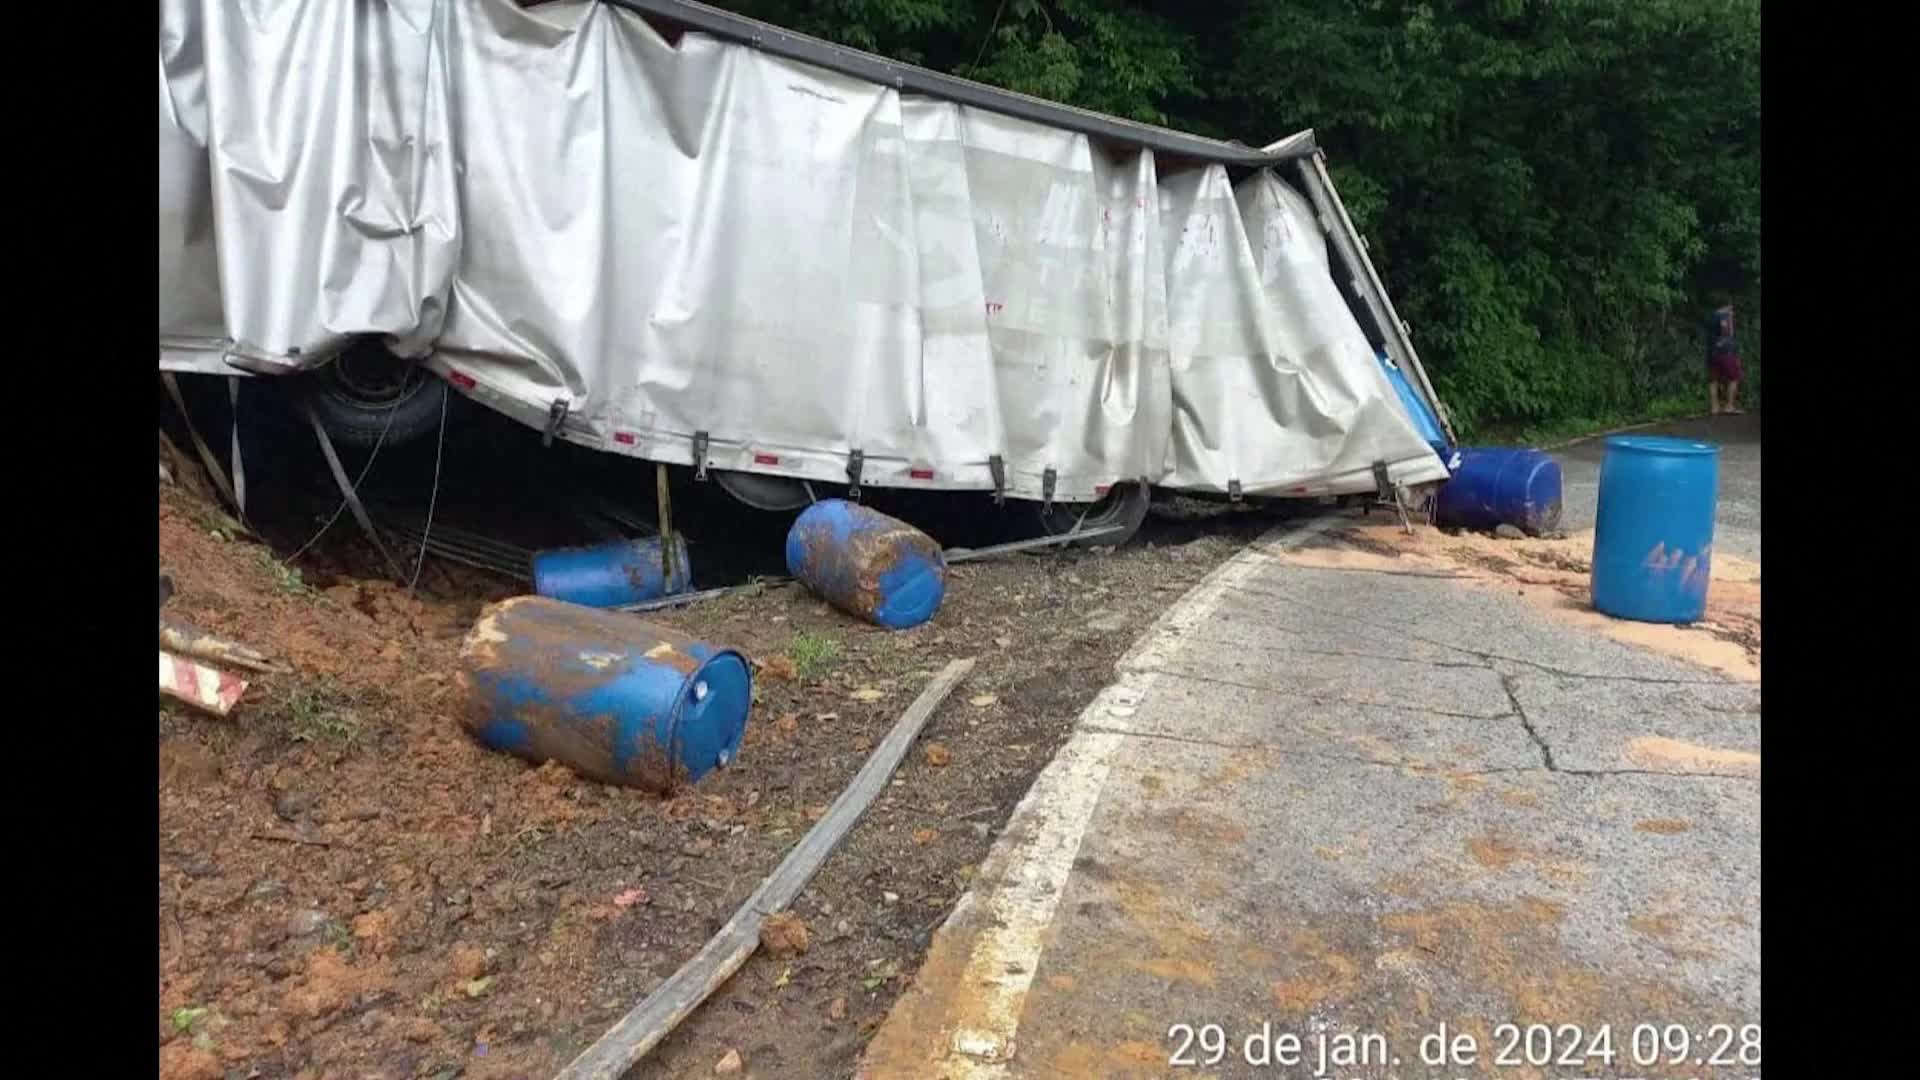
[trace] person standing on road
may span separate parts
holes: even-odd
[[[1724,299],[1709,317],[1707,359],[1710,411],[1714,416],[1723,413],[1738,415],[1742,412],[1737,406],[1737,394],[1742,375],[1742,365],[1735,338],[1735,317],[1732,302]]]

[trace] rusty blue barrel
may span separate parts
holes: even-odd
[[[669,577],[663,559],[664,546],[658,538],[635,539],[594,546],[551,550],[536,553],[531,560],[535,594],[589,607],[607,608],[646,601],[688,590],[693,582],[684,538],[674,536],[674,567]]]
[[[1559,464],[1549,455],[1536,449],[1496,448],[1462,448],[1457,451],[1459,460],[1449,480],[1442,485],[1435,500],[1435,523],[1448,527],[1489,530],[1505,523],[1535,536],[1558,527],[1562,513],[1562,474]]]
[[[857,504],[841,500],[822,500],[805,509],[790,528],[786,543],[786,561],[790,574],[835,607],[854,616],[894,630],[916,626],[930,619],[943,601],[947,569],[941,547],[932,538],[907,523]]]
[[[465,640],[460,654],[469,695],[466,725],[484,744],[538,763],[557,761],[585,777],[667,793],[730,763],[737,754],[751,708],[751,670],[739,652],[701,642],[642,619],[536,596],[521,596],[486,607]]]
[[[1598,488],[1591,580],[1591,597],[1596,610],[1616,617],[1655,623],[1689,623],[1704,616],[1710,577],[1718,488],[1718,447],[1694,440],[1647,436],[1618,436],[1607,439]]]

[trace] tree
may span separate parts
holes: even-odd
[[[1463,427],[1608,417],[1644,411],[1662,396],[1698,393],[1699,315],[1714,289],[1740,297],[1750,367],[1757,367],[1760,284],[1759,0],[1462,0],[1132,0],[737,0],[735,9],[806,33],[1031,94],[1142,121],[1255,142],[1309,126],[1318,130],[1336,180],[1417,338],[1428,367]]]

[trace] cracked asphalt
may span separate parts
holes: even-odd
[[[1148,633],[1010,822],[970,893],[936,937],[924,969],[870,1046],[862,1077],[1338,1076],[1342,1077],[1759,1076],[1738,1063],[1760,1009],[1760,689],[1558,620],[1508,591],[1469,588],[1445,575],[1328,568],[1289,556],[1302,534],[1275,534],[1226,565]],[[1757,530],[1750,546],[1734,524],[1730,543],[1757,558],[1758,443],[1734,456],[1730,490],[1752,492],[1722,508]],[[1682,1064],[1640,1067],[1668,1024],[1690,1033]],[[1423,1036],[1472,1039],[1473,1061],[1422,1062]],[[1299,1065],[1259,1064],[1262,1034],[1300,1038]],[[1346,1034],[1385,1054],[1316,1072],[1321,1046],[1337,1056]],[[1612,1065],[1589,1055],[1603,1026],[1611,1030]]]

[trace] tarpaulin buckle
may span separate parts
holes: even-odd
[[[1043,513],[1050,511],[1056,487],[1057,475],[1055,468],[1049,467],[1043,471],[1043,501],[1042,509]]]
[[[705,431],[697,431],[693,437],[693,462],[695,470],[695,480],[704,481],[708,480],[707,466],[710,438],[709,433]]]
[[[1380,503],[1389,506],[1394,509],[1405,532],[1411,536],[1413,529],[1407,506],[1407,495],[1403,487],[1393,482],[1390,475],[1388,463],[1384,460],[1373,462],[1372,471],[1376,483]]]
[[[863,469],[864,457],[863,451],[856,449],[850,452],[849,462],[847,472],[850,482],[848,493],[848,500],[857,502],[860,497],[860,482]]]
[[[563,424],[570,410],[570,400],[563,398],[556,398],[550,405],[547,422],[542,437],[542,447],[547,448],[551,446],[555,436]]]
[[[1000,455],[996,454],[990,456],[988,464],[994,488],[994,495],[993,500],[996,505],[1003,505],[1005,498],[1005,469],[1004,458]]]
[[[1241,481],[1237,479],[1230,479],[1228,483],[1227,488],[1230,503],[1240,503],[1243,499],[1243,493]]]

